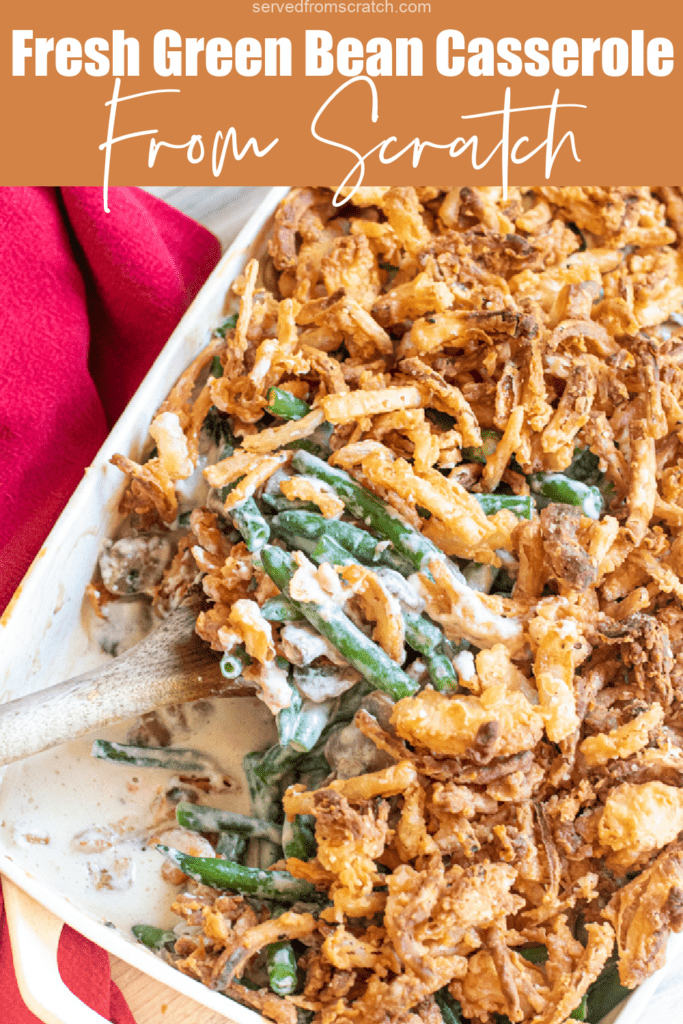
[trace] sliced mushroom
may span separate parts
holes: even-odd
[[[145,593],[150,595],[153,589],[160,581],[171,558],[172,548],[170,540],[161,534],[148,533],[125,537],[115,542],[107,541],[99,559],[99,566],[103,584],[110,593],[120,596]]]

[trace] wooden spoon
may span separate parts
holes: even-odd
[[[0,765],[6,765],[113,722],[153,711],[159,708],[213,696],[238,696],[254,692],[238,680],[227,680],[221,675],[219,658],[195,632],[195,623],[200,607],[198,596],[192,595],[143,640],[112,662],[70,679],[0,706]]]

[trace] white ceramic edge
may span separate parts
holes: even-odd
[[[105,1019],[81,1001],[65,984],[59,972],[57,953],[63,922],[40,903],[17,886],[5,874],[2,878],[2,889],[16,979],[22,999],[30,1011],[44,1024],[106,1024]]]
[[[667,944],[667,960],[664,966],[639,986],[625,1002],[622,1011],[615,1019],[614,1024],[641,1024],[645,1019],[644,1014],[651,999],[655,992],[663,982],[669,978],[674,971],[680,971],[683,966],[683,932],[676,934],[670,934]]]
[[[208,297],[217,298],[225,295],[232,280],[241,269],[263,226],[288,190],[287,186],[273,187],[258,208],[249,219],[191,304],[88,469],[44,543],[39,554],[27,572],[5,616],[0,636],[16,641],[11,624],[38,602],[43,579],[50,566],[49,553],[60,550],[73,536],[81,508],[91,500],[97,470],[107,472],[110,457],[117,450],[129,451],[129,439],[142,425],[144,433],[155,405],[155,382],[160,374],[177,376],[173,364],[177,349],[195,323]],[[239,1024],[255,1024],[264,1020],[260,1015],[184,975],[119,932],[95,920],[0,852],[0,872],[59,919],[117,957],[188,997]],[[31,969],[24,962],[21,969]]]

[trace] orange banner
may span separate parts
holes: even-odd
[[[6,5],[2,14],[2,145],[0,184],[266,184],[290,179],[372,184],[387,181],[467,180],[473,184],[518,184],[528,181],[589,183],[676,179],[683,154],[679,121],[683,36],[678,5],[648,7],[630,2],[602,5],[581,0],[569,6],[546,3],[459,5],[445,1],[372,0],[261,2],[143,4],[125,0],[110,9],[87,2],[30,0],[22,5]]]

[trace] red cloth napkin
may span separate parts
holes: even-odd
[[[75,995],[89,1007],[114,1024],[135,1024],[134,1019],[119,989],[111,980],[109,962],[106,952],[89,942],[67,925],[62,930],[58,952],[58,966],[63,980]],[[0,889],[0,1013],[3,1024],[40,1024],[39,1018],[29,1011],[21,998],[14,972],[7,922],[4,916],[2,894]]]
[[[111,188],[109,214],[104,213],[101,188],[0,187],[0,611],[6,604],[90,462],[190,302],[220,257],[220,243],[205,229],[143,191],[133,188]],[[120,1024],[134,1024],[130,1011],[110,979],[106,954],[67,927],[60,943],[60,967],[67,985],[106,1018]],[[3,1024],[33,1024],[38,1019],[26,1009],[17,991],[0,899],[0,1014]]]

